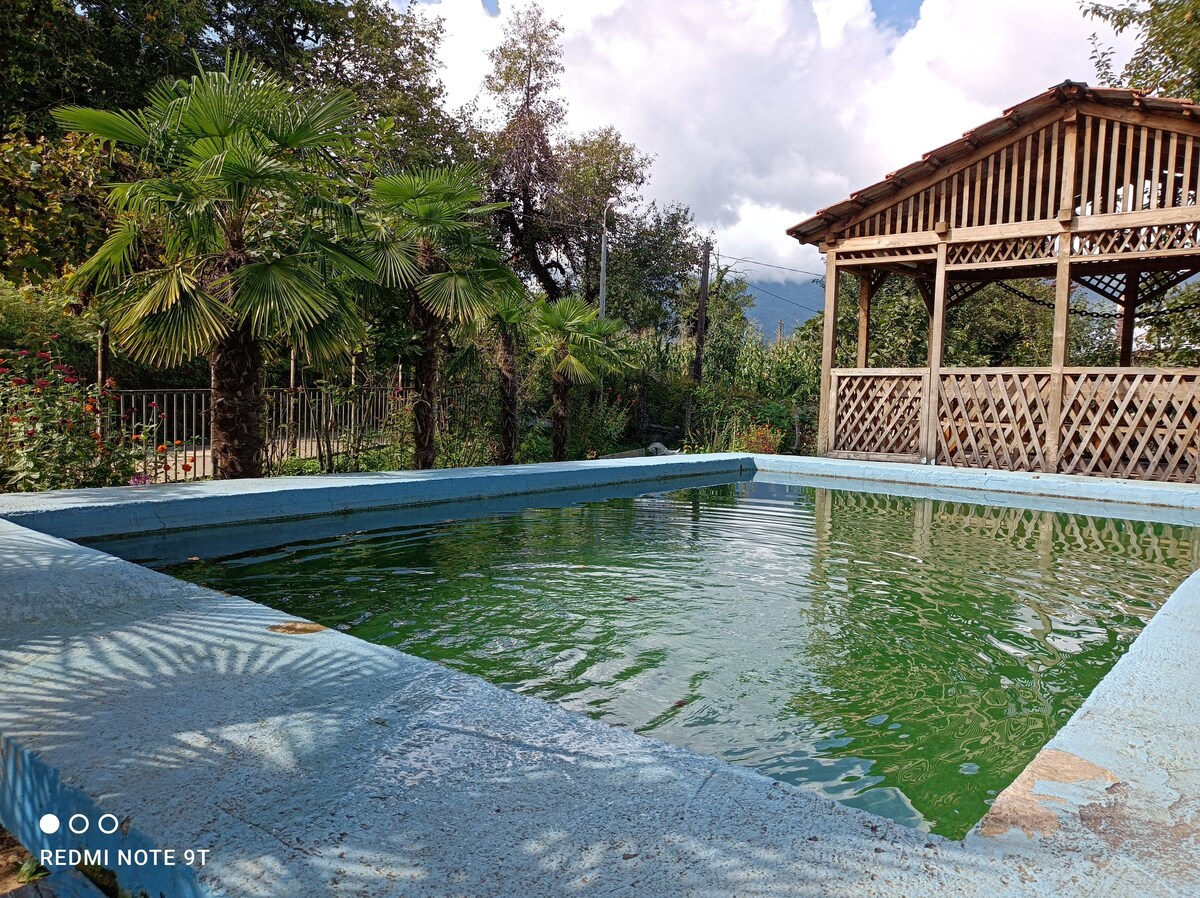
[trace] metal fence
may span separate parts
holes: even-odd
[[[266,467],[272,470],[287,458],[331,460],[337,455],[379,446],[388,427],[393,425],[408,401],[406,391],[382,387],[320,387],[265,390]],[[209,389],[119,390],[112,425],[128,434],[131,442],[144,448],[142,470],[138,478],[147,482],[185,481],[214,476],[211,442],[211,397]]]

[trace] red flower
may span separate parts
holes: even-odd
[[[153,401],[149,403],[149,407],[152,408],[157,408],[157,403]]]
[[[54,333],[54,334],[49,335],[49,340],[55,340],[59,339],[60,335],[58,333]]]
[[[79,382],[79,378],[77,377],[69,376],[64,378],[64,383],[71,384],[75,384]]]
[[[30,437],[34,435],[36,431],[32,429],[31,429],[23,431],[26,437]]]
[[[157,445],[156,451],[160,453],[165,453],[168,451],[168,447],[164,444]]]
[[[38,359],[49,360],[52,358],[50,352],[40,351],[35,354]]]
[[[23,358],[30,355],[29,349],[28,351],[23,349],[18,351],[18,355]]]
[[[28,384],[28,380],[23,378],[17,378],[12,380],[12,386],[22,386]]]
[[[0,367],[0,375],[7,374],[10,372],[10,369],[6,367]]]
[[[185,472],[190,472],[192,469],[192,465],[185,463],[181,465],[181,470]]]
[[[45,379],[38,379],[34,382],[36,386],[42,388],[48,387],[51,383]]]

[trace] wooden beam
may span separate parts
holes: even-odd
[[[838,271],[836,250],[830,250],[826,255],[826,275],[822,351],[822,363],[820,379],[820,394],[817,447],[817,456],[824,456],[833,448],[831,438],[836,399],[831,389],[831,371],[835,364],[838,293],[837,286]]]
[[[1105,105],[1092,102],[1082,102],[1077,108],[1079,113],[1131,125],[1152,128],[1160,128],[1166,131],[1182,134],[1200,136],[1200,123],[1167,112],[1151,111],[1138,112],[1129,108]]]
[[[870,308],[873,291],[872,284],[872,272],[864,271],[859,275],[860,284],[858,318],[857,361],[857,368],[868,368],[870,326]]]
[[[934,306],[933,291],[931,282],[923,278],[914,278],[917,289],[925,304],[928,314],[932,317],[934,310]]]
[[[940,374],[943,358],[943,349],[947,292],[947,243],[943,241],[938,244],[937,264],[932,299],[932,311],[930,324],[928,372],[923,385],[922,424],[919,441],[919,451],[921,462],[935,465],[938,447]]]
[[[1124,369],[1131,365],[1136,312],[1139,299],[1140,274],[1136,271],[1126,274],[1124,296],[1117,321],[1117,337],[1119,348],[1119,366]]]
[[[1070,269],[1071,265],[1070,248],[1071,236],[1068,232],[1061,239],[1056,267],[1054,324],[1052,350],[1050,392],[1047,403],[1046,444],[1044,454],[1047,473],[1057,472],[1060,452],[1063,388],[1063,370],[1066,365],[1069,334],[1069,316],[1071,285]]]

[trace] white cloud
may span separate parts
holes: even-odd
[[[783,229],[1020,102],[1064,79],[1093,80],[1088,37],[1099,25],[1082,17],[1076,0],[924,0],[917,23],[902,36],[878,24],[867,0],[543,0],[543,6],[564,24],[564,86],[572,129],[584,130],[610,123],[656,159],[650,191],[656,199],[688,203],[702,226],[714,229],[723,252],[801,268],[814,268],[817,256],[783,235]],[[503,20],[514,4],[501,0],[501,17],[488,16],[479,0],[444,0],[430,10],[446,19],[444,79],[453,105],[474,99],[488,67],[487,52],[500,41]]]

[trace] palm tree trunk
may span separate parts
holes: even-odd
[[[518,384],[516,372],[516,359],[517,351],[515,335],[502,331],[500,337],[498,365],[500,377],[500,464],[507,465],[514,464],[519,435],[519,413]]]
[[[552,384],[552,403],[551,414],[552,436],[552,457],[555,462],[566,461],[566,447],[569,434],[569,406],[570,384],[562,375],[555,373]]]
[[[438,400],[439,348],[440,333],[435,319],[417,298],[413,296],[412,309],[413,323],[420,335],[422,350],[414,365],[414,376],[417,394],[413,410],[414,464],[417,469],[433,469],[436,458],[435,432]]]
[[[230,333],[219,342],[209,357],[211,372],[211,446],[214,474],[217,479],[262,477],[265,446],[262,422],[263,400],[262,382],[263,360],[261,346],[248,329],[244,327]]]

